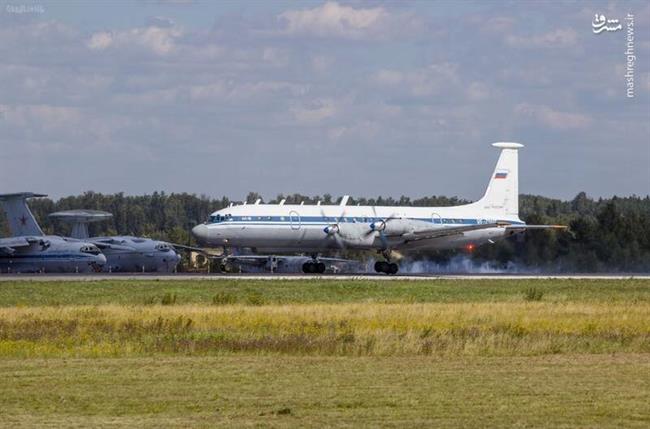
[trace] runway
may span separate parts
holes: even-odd
[[[323,281],[348,281],[352,280],[367,281],[394,281],[398,280],[407,281],[458,280],[484,280],[488,279],[499,280],[525,280],[546,279],[569,280],[618,280],[637,279],[650,280],[650,274],[527,274],[417,274],[413,275],[407,274],[391,276],[379,274],[350,274],[346,275],[334,274],[326,275],[280,274],[184,274],[96,274],[92,275],[84,274],[75,275],[67,274],[6,274],[0,275],[0,282],[17,281],[80,281],[84,282],[125,280],[134,281],[247,281],[255,280],[274,281],[318,280]]]

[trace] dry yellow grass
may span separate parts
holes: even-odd
[[[13,308],[0,308],[0,356],[125,356],[162,353],[207,354],[244,351],[303,354],[350,355],[533,355],[555,353],[650,352],[650,303],[573,303],[519,302],[521,303],[387,304],[369,303],[250,306],[236,305],[121,306],[117,305]]]

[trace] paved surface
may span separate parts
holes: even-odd
[[[185,281],[202,280],[325,280],[379,280],[383,281],[402,280],[412,280],[417,281],[441,279],[470,280],[495,279],[508,279],[512,280],[525,279],[650,279],[650,274],[574,274],[560,275],[546,274],[540,275],[532,274],[427,274],[386,276],[381,274],[316,275],[290,274],[170,274],[163,275],[155,274],[97,274],[93,275],[83,274],[78,275],[62,274],[0,274],[0,281],[87,281],[114,280],[181,280]]]

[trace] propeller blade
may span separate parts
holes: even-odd
[[[379,234],[380,240],[384,249],[388,248],[387,238],[383,232],[384,231],[380,231]]]

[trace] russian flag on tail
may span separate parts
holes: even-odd
[[[507,171],[499,171],[495,173],[494,179],[506,179],[507,177]]]

